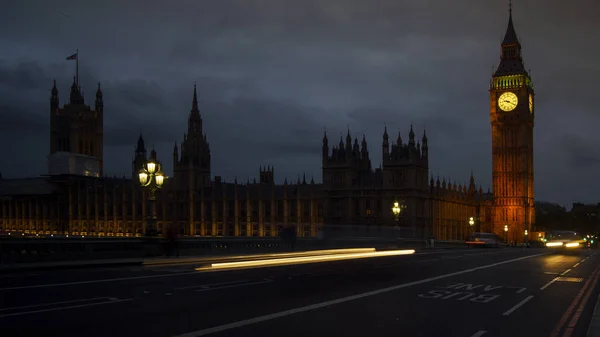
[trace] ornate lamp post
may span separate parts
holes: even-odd
[[[145,232],[145,236],[154,236],[157,234],[156,225],[155,207],[156,191],[162,187],[165,177],[161,169],[161,164],[151,157],[143,166],[138,175],[141,186],[149,190],[149,195],[148,199],[149,203],[149,215],[147,221]]]
[[[505,242],[508,242],[508,226],[506,225],[505,224],[504,229]]]
[[[398,221],[399,215],[401,212],[401,208],[399,204],[399,202],[395,201],[393,204],[392,211],[394,215],[396,222]]]
[[[399,226],[399,220],[403,210],[406,206],[400,201],[394,201],[391,210],[394,216],[394,218],[396,225],[396,229],[398,232],[398,236],[402,236],[403,234]]]
[[[474,229],[475,221],[474,217],[469,217],[468,223],[469,225],[470,231],[472,236],[474,236]]]
[[[406,206],[403,201],[394,201],[393,203],[392,212],[394,215],[395,221],[398,226],[399,218],[404,208],[406,208]]]

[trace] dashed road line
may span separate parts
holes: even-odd
[[[544,290],[554,283],[555,281],[556,283],[557,278],[553,278],[553,279],[540,288],[540,290]]]
[[[505,312],[501,315],[506,316],[508,316],[509,315],[518,309],[529,301],[535,296],[531,295],[530,295]]]

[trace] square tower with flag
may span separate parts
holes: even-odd
[[[67,57],[66,60],[74,60],[76,64],[75,74],[70,91],[69,101],[60,108],[59,94],[55,80],[51,91],[50,108],[51,115],[50,120],[50,141],[49,174],[73,174],[99,176],[103,175],[103,94],[99,83],[96,91],[94,108],[85,103],[84,96],[79,80],[79,51]]]

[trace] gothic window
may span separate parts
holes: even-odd
[[[302,202],[303,206],[303,216],[304,220],[309,221],[310,221],[310,201],[304,201]]]
[[[282,200],[278,200],[277,203],[277,215],[278,221],[283,221],[284,219],[284,201]]]
[[[221,200],[217,200],[216,203],[216,210],[217,214],[216,215],[217,221],[223,221],[223,203]]]
[[[259,202],[255,200],[253,201],[252,202],[252,221],[258,221],[259,219]]]
[[[269,201],[265,201],[263,202],[264,212],[264,216],[266,220],[266,221],[270,221],[271,213],[271,202]]]
[[[297,201],[295,200],[291,200],[290,203],[290,216],[293,220],[294,221],[296,217],[297,211]]]
[[[230,217],[234,217],[235,215],[235,201],[233,200],[229,200],[228,209],[228,216]]]

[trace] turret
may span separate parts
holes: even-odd
[[[261,184],[273,184],[274,182],[274,168],[271,166],[267,166],[263,168],[261,165],[259,173],[259,180]]]
[[[322,148],[322,164],[325,165],[328,160],[329,153],[328,140],[326,132],[324,132]]]
[[[347,130],[346,143],[345,149],[347,156],[346,155],[347,159],[352,151],[352,139],[350,134],[350,130],[349,129]]]
[[[389,137],[387,131],[387,126],[384,126],[384,131],[383,135],[382,148],[383,161],[384,163],[388,160],[389,156],[389,150],[390,152],[389,145]]]
[[[79,105],[80,104],[84,104],[84,100],[80,88],[77,83],[75,78],[74,76],[72,87],[71,85],[70,98],[70,104],[75,104]]]
[[[361,155],[362,159],[367,160],[369,159],[369,156],[368,151],[366,138],[364,134],[363,135],[363,136],[361,144]]]
[[[196,84],[194,83],[193,95],[192,106],[188,120],[188,134],[197,133],[202,135],[202,121],[199,110],[198,105],[197,93]]]
[[[424,129],[422,140],[422,148],[421,146],[422,157],[427,158],[428,158],[428,139],[426,133],[426,132]]]
[[[58,110],[59,106],[59,94],[58,90],[56,86],[56,80],[53,81],[53,86],[51,90],[50,107],[52,113],[54,113]]]
[[[95,108],[96,112],[103,112],[103,106],[104,108],[103,101],[103,94],[101,88],[100,82],[98,82],[98,85],[96,93]]]
[[[411,124],[409,135],[409,141],[408,143],[409,147],[414,147],[415,145],[415,134],[413,130],[413,126]]]
[[[138,139],[134,157],[132,164],[132,178],[136,181],[137,174],[139,173],[147,159],[147,155],[146,151],[145,144],[142,134],[140,133]]]

